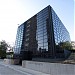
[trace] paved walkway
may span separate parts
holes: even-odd
[[[36,71],[25,68],[20,67],[22,66],[14,65],[8,65],[3,62],[3,60],[0,60],[0,75],[49,75],[51,74],[47,74],[40,72]]]

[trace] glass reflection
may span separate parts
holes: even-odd
[[[24,25],[22,23],[22,25],[18,27],[16,40],[15,43],[14,53],[15,53],[19,54],[21,49],[22,41],[23,37],[23,33]]]
[[[47,13],[48,9],[47,7],[46,9],[41,11],[41,12],[37,14],[37,34],[38,38],[37,36],[38,41],[37,39],[38,43],[38,50],[40,51],[44,51],[48,50],[48,46],[47,37],[47,31],[46,24],[46,20],[48,17],[48,11]],[[45,46],[45,47],[44,48],[44,46]]]

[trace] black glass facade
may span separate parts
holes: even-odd
[[[21,47],[23,38],[23,34],[24,26],[23,24],[19,26],[17,32],[15,44],[14,53],[16,54],[20,54]]]
[[[23,59],[30,59],[38,57],[39,58],[54,58],[58,57],[58,58],[66,56],[64,54],[64,48],[63,48],[59,45],[64,42],[70,42],[70,38],[69,33],[59,18],[54,11],[51,6],[48,6],[35,15],[28,20],[18,27],[17,35],[16,40],[14,52],[15,54],[19,54],[22,60]]]
[[[52,8],[51,12],[52,10],[52,16],[53,24],[54,32],[55,42],[57,45],[61,42],[71,41],[70,40],[69,33],[59,18],[56,14]]]
[[[64,53],[64,48],[63,50],[60,46],[62,42],[63,44],[67,42],[71,43],[70,42],[70,38],[69,33],[59,18],[52,8],[51,9],[52,15],[52,19],[54,32],[55,45],[56,49],[56,56],[59,57],[63,57],[65,56],[61,54]]]
[[[45,10],[43,10],[37,14],[37,28],[36,32],[37,32],[36,38],[38,43],[38,51],[41,51],[39,50],[44,51],[48,51],[48,43],[47,30],[46,21],[48,17],[48,8],[45,8]]]

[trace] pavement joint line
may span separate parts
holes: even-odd
[[[22,70],[20,71],[28,73],[30,72],[27,72],[23,69],[25,68],[19,68],[21,69],[18,68],[17,70]],[[46,75],[48,74],[41,73],[37,73],[36,75]],[[35,74],[34,73],[30,73],[30,74],[31,75],[35,75]],[[10,66],[9,65],[9,67],[10,67]],[[12,66],[12,68],[13,68],[13,67]],[[27,75],[28,75],[28,74],[27,73]]]
[[[41,72],[33,70],[26,68],[21,67],[19,68],[23,71],[28,70],[31,72],[35,71],[36,72],[34,73],[32,73],[30,74],[34,75],[36,74],[35,73],[37,73],[36,75],[50,75],[51,74],[48,74]],[[27,71],[27,73],[28,73],[28,72]]]
[[[50,74],[46,74],[46,73],[38,72],[38,71],[35,71],[35,73],[30,73],[25,71],[25,69],[19,66],[18,67],[20,67],[20,68],[16,68],[17,67],[17,65],[8,65],[8,64],[3,64],[3,63],[0,63],[2,65],[6,66],[6,67],[8,67],[16,71],[23,73],[23,74],[26,74],[26,75],[50,75]],[[31,71],[31,70],[26,68],[26,69]],[[37,73],[35,74],[35,73]],[[12,67],[13,66],[13,67]]]
[[[2,64],[0,63],[2,65],[10,68],[14,70],[22,73],[27,75],[31,75],[33,74],[29,74],[29,73],[18,70],[15,69],[15,68],[8,65]]]

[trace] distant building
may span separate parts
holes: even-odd
[[[50,5],[48,6],[29,19],[22,24],[18,27],[16,39],[14,52],[14,54],[15,52],[14,57],[19,58],[24,60],[25,59],[41,58],[64,58],[65,56],[64,50],[61,46],[60,44],[64,42],[70,42],[70,38],[69,33],[59,18],[55,12]]]

